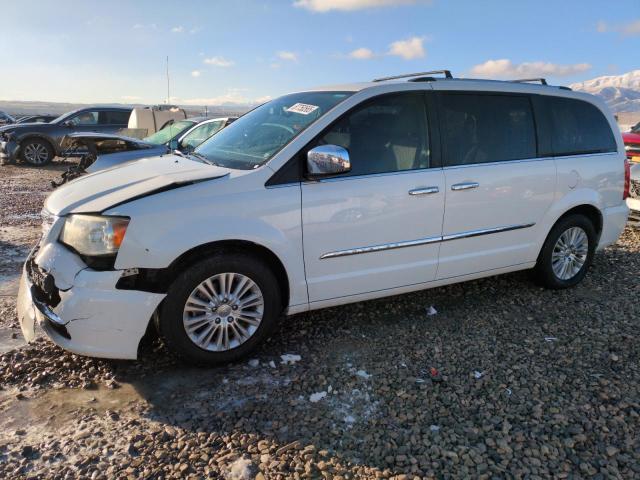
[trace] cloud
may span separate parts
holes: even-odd
[[[364,60],[373,58],[375,55],[373,51],[367,48],[362,47],[364,48],[359,48],[354,50],[348,54],[348,57],[352,59],[360,60]]]
[[[297,62],[298,61],[298,57],[296,53],[288,51],[279,51],[277,54],[278,58],[282,59],[281,60]]]
[[[231,60],[225,59],[224,57],[220,56],[213,56],[215,57],[205,58],[204,61],[205,65],[206,64],[224,68],[233,66],[236,63]]]
[[[611,24],[603,21],[599,21],[596,26],[596,29],[599,33],[616,32],[623,36],[627,37],[632,36],[640,36],[640,19],[625,23]]]
[[[294,0],[293,6],[299,8],[303,8],[313,12],[319,12],[324,13],[332,10],[347,11],[353,11],[371,8],[386,7],[406,5],[411,5],[419,3],[427,4],[432,3],[428,0]]]
[[[423,45],[424,37],[418,37],[414,36],[406,40],[401,40],[393,42],[389,47],[388,54],[402,57],[403,59],[408,60],[425,57],[425,51]]]
[[[501,78],[505,78],[551,76],[568,76],[584,72],[591,69],[591,65],[587,63],[572,64],[564,65],[547,62],[538,61],[515,64],[509,59],[498,59],[496,60],[489,60],[481,64],[476,65],[471,68],[471,74],[482,77]]]
[[[137,96],[129,95],[124,95],[120,97],[122,98],[120,99],[127,101],[136,101],[141,100],[141,97]]]
[[[191,72],[191,76],[195,78],[200,77],[201,75],[201,71],[199,70],[194,70]]]
[[[180,33],[184,32],[184,27],[181,25],[177,26],[176,26],[172,28],[171,27],[171,32],[174,33]]]

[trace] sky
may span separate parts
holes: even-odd
[[[54,101],[92,103],[164,103],[167,97],[166,60],[169,56],[171,103],[201,105],[260,102],[292,91],[323,85],[368,80],[381,76],[447,68],[456,76],[483,78],[515,78],[542,76],[557,84],[568,84],[602,75],[616,75],[640,68],[640,0],[570,0],[556,1],[470,0],[233,0],[78,1],[66,0],[0,0],[0,100]]]

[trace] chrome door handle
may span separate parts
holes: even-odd
[[[456,191],[472,189],[477,188],[479,187],[479,183],[475,182],[466,182],[462,183],[454,184],[451,186],[451,190]]]
[[[439,188],[436,186],[432,186],[430,187],[418,188],[410,190],[408,193],[413,196],[421,195],[434,194],[439,192]]]

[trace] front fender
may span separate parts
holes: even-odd
[[[105,214],[130,216],[131,220],[116,260],[115,269],[138,268],[164,269],[183,254],[197,247],[215,242],[237,240],[251,242],[270,250],[284,265],[290,284],[290,305],[304,304],[308,301],[304,272],[302,239],[300,186],[295,184],[281,188],[265,188],[263,184],[248,191],[241,188],[242,179],[236,178],[184,187],[143,198],[108,210]],[[238,191],[230,185],[238,185]]]
[[[25,132],[25,133],[15,137],[18,144],[18,150],[15,155],[17,155],[23,143],[27,140],[34,138],[38,138],[47,141],[52,147],[56,156],[58,156],[61,154],[59,140],[57,140],[53,137],[49,135],[39,132]]]

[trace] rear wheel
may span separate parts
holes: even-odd
[[[242,254],[219,254],[194,265],[179,275],[170,288],[163,305],[158,323],[160,334],[170,348],[189,361],[201,364],[213,364],[233,361],[242,358],[266,339],[276,325],[282,307],[277,280],[269,268],[256,258]]]
[[[28,164],[36,166],[43,166],[51,162],[54,156],[54,151],[50,144],[45,140],[34,138],[25,141],[21,148],[21,158]]]
[[[583,215],[575,214],[566,217],[558,221],[549,234],[539,256],[535,270],[537,280],[544,286],[555,289],[562,289],[571,287],[577,284],[584,278],[592,261],[596,246],[597,236],[594,226],[590,219]]]

